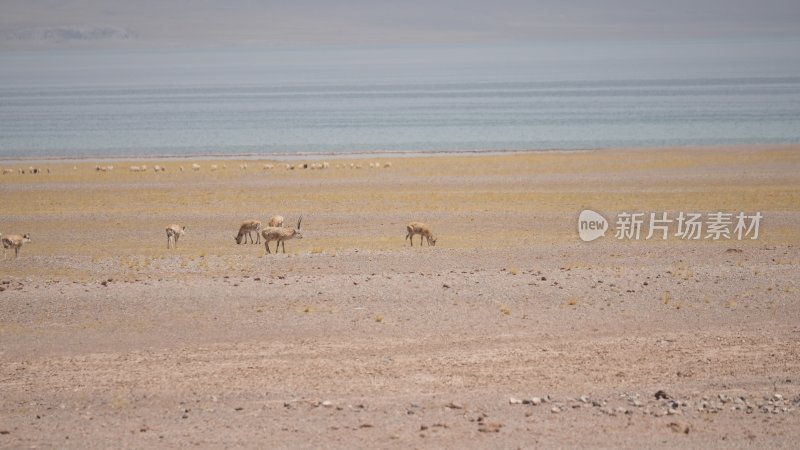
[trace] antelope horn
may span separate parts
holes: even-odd
[[[299,230],[301,225],[302,217],[302,216],[301,214],[298,220],[297,229]]]

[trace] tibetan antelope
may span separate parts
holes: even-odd
[[[262,235],[265,241],[265,246],[267,254],[270,254],[269,243],[272,241],[277,241],[275,253],[278,253],[278,248],[283,247],[283,253],[285,253],[285,241],[291,239],[302,239],[303,237],[300,229],[302,218],[300,215],[296,228],[288,227],[267,227],[262,231]]]
[[[247,239],[249,236],[251,244],[252,243],[260,243],[260,234],[262,226],[261,222],[257,220],[248,220],[243,222],[240,226],[237,236],[235,238],[236,243],[240,244],[242,240],[243,238],[246,245]],[[253,241],[251,233],[255,231],[257,239],[255,242]]]
[[[270,227],[282,227],[284,222],[284,220],[283,216],[277,215],[274,216],[272,216],[268,223],[269,228]]]
[[[23,244],[31,242],[30,234],[18,235],[9,235],[3,236],[0,234],[2,242],[4,249],[4,261],[7,257],[6,252],[7,249],[13,248],[15,252],[15,258],[18,258],[19,251]]]
[[[186,227],[175,224],[171,224],[166,228],[166,232],[168,243],[168,249],[173,249],[177,247],[177,243],[180,236],[182,236],[185,232]]]
[[[427,224],[419,222],[411,222],[406,226],[407,232],[406,239],[410,239],[411,243],[411,246],[413,246],[413,237],[418,234],[420,235],[420,246],[424,245],[423,244],[423,236],[427,241],[429,246],[435,246],[437,240],[433,234],[430,228]]]

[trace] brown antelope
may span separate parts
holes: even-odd
[[[21,247],[24,243],[28,243],[32,241],[29,234],[19,235],[9,235],[3,236],[0,234],[2,242],[4,249],[4,261],[7,257],[6,252],[7,249],[14,248],[15,254],[15,258],[17,258]]]
[[[423,236],[427,241],[429,246],[435,246],[437,239],[433,234],[430,228],[427,224],[419,222],[412,222],[406,226],[407,232],[406,239],[410,239],[411,245],[413,247],[413,237],[418,234],[420,235],[420,246],[424,245],[423,244]]]
[[[262,227],[262,223],[257,220],[248,220],[243,222],[240,226],[237,236],[235,238],[236,243],[240,244],[243,238],[245,243],[247,243],[247,239],[249,236],[251,244],[252,243],[260,243],[260,232]],[[253,241],[251,233],[255,231],[257,239],[255,242]]]
[[[283,216],[277,215],[275,215],[269,220],[268,225],[270,227],[282,227],[284,222],[284,220]]]
[[[300,215],[296,228],[288,227],[267,227],[262,231],[262,235],[265,241],[265,246],[267,254],[270,254],[269,243],[272,241],[277,241],[275,253],[278,253],[278,248],[282,246],[284,254],[285,252],[285,241],[291,239],[302,239],[303,237],[300,229],[302,218]]]
[[[171,224],[166,229],[166,233],[168,241],[168,249],[172,249],[177,247],[177,243],[179,239],[185,232],[186,227],[175,224]]]

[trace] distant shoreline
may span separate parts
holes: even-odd
[[[62,156],[22,158],[18,157],[0,158],[0,164],[64,163],[73,162],[163,161],[236,160],[271,161],[291,161],[306,160],[310,161],[379,158],[393,157],[403,158],[504,155],[538,153],[569,153],[615,151],[640,151],[644,152],[655,151],[686,150],[756,150],[790,148],[799,148],[800,144],[756,144],[677,146],[659,147],[609,147],[566,149],[555,148],[539,149],[443,150],[382,150],[335,152],[303,152],[264,154],[257,153],[217,154],[167,155],[163,156],[151,155],[113,156],[106,157],[96,156]]]

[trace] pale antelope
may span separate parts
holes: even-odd
[[[243,239],[244,239],[246,245],[247,239],[249,236],[251,244],[252,243],[260,243],[260,232],[262,227],[262,223],[257,220],[247,220],[241,224],[237,235],[235,238],[236,243],[240,244]],[[257,238],[256,242],[253,242],[252,236],[251,234],[254,230]]]
[[[296,228],[288,227],[267,227],[262,232],[262,236],[265,241],[265,246],[267,254],[270,254],[269,243],[272,241],[277,241],[275,253],[278,253],[278,248],[283,247],[283,253],[285,253],[285,241],[291,239],[302,239],[303,237],[300,229],[302,218],[300,215]]]
[[[411,243],[411,246],[413,246],[413,237],[418,234],[420,235],[420,246],[424,245],[423,244],[423,236],[427,241],[429,246],[435,246],[437,240],[432,233],[430,228],[427,224],[419,222],[412,222],[406,226],[407,232],[406,239],[410,239]]]
[[[268,223],[269,228],[270,227],[282,227],[284,222],[284,220],[283,216],[278,215],[274,215],[276,216],[271,217]]]
[[[193,171],[198,171],[202,168],[201,167],[199,164],[193,163],[191,167]]]
[[[30,234],[18,235],[9,235],[3,236],[0,234],[2,242],[4,249],[4,261],[7,257],[6,252],[7,249],[13,248],[15,252],[15,258],[18,258],[19,251],[23,244],[31,242]]]
[[[168,243],[168,249],[172,249],[177,247],[177,243],[179,239],[185,232],[186,227],[175,224],[173,224],[166,227],[166,232]]]

